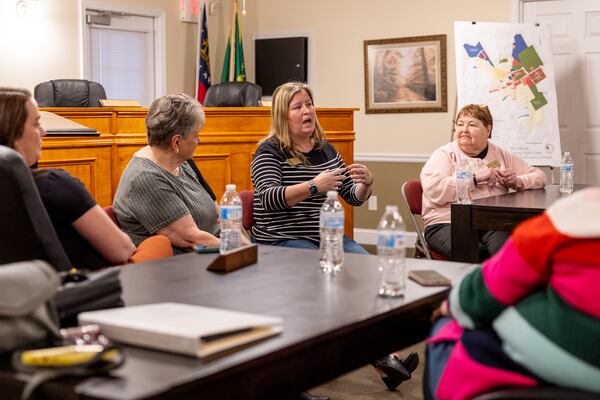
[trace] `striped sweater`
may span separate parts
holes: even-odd
[[[253,237],[258,243],[271,244],[284,240],[297,239],[306,239],[319,244],[319,218],[320,208],[326,197],[325,193],[314,194],[290,208],[285,201],[285,187],[312,180],[321,172],[330,169],[345,167],[343,160],[333,146],[326,141],[321,148],[315,148],[305,155],[310,162],[309,166],[305,164],[292,165],[288,160],[293,157],[281,150],[277,142],[270,140],[262,143],[257,150],[251,165],[252,180],[255,187],[254,208],[254,216],[255,224],[252,230]],[[347,172],[338,194],[350,205],[357,206],[363,204],[355,195],[356,188]]]
[[[600,187],[577,192],[555,203],[543,214],[527,221],[517,227],[503,248],[479,268],[467,275],[450,293],[450,309],[455,321],[446,325],[430,342],[451,340],[456,342],[437,388],[436,397],[443,399],[465,399],[501,386],[533,386],[544,382],[596,392],[600,392],[600,298],[597,287],[600,280]],[[491,327],[499,339],[496,350],[493,343],[480,341],[472,333]],[[501,357],[490,357],[495,352],[507,356],[505,362],[498,362]]]

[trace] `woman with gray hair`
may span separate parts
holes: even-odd
[[[193,245],[218,246],[220,242],[217,236],[218,230],[218,208],[214,200],[214,195],[201,176],[187,161],[191,159],[199,142],[198,132],[204,124],[205,117],[200,105],[196,100],[184,94],[176,94],[157,98],[150,106],[146,120],[148,145],[136,152],[122,174],[113,204],[116,215],[123,230],[137,243],[154,234],[163,234],[169,238],[173,247],[184,250],[190,250]]]

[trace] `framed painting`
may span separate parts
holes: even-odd
[[[364,41],[365,95],[365,108],[367,114],[378,113],[427,112],[447,112],[447,106],[446,39],[446,35],[432,35],[426,36],[373,40]]]

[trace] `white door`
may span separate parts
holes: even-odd
[[[576,183],[600,184],[600,0],[570,0],[532,1],[522,0],[523,4],[522,22],[546,24],[550,26],[554,66],[556,73],[559,121],[562,151],[570,151],[574,155],[575,167],[575,179]]]
[[[155,23],[153,16],[130,15],[125,13],[113,13],[105,11],[88,10],[86,12],[86,74],[87,79],[99,82],[103,85],[109,99],[122,100],[138,100],[141,105],[147,106],[156,97],[155,84],[156,80],[155,65],[155,45],[156,41],[154,29]]]

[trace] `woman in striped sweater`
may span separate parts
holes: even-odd
[[[586,390],[600,393],[600,297],[597,292],[597,284],[600,280],[600,187],[579,191],[555,203],[543,214],[521,224],[498,253],[469,274],[452,290],[448,303],[442,305],[441,313],[454,317],[439,320],[434,327],[434,335],[428,342],[425,390],[427,395],[442,399],[467,399],[501,386],[533,386],[547,383]]]
[[[318,249],[320,240],[319,227],[320,210],[327,191],[336,190],[349,205],[359,206],[368,199],[372,191],[373,177],[368,168],[361,164],[345,165],[338,152],[326,139],[315,112],[312,93],[308,86],[299,82],[289,82],[278,87],[273,94],[272,125],[268,136],[260,143],[251,166],[252,181],[255,187],[253,239],[258,243],[288,247]],[[418,356],[414,352],[403,359],[392,355],[376,360],[373,364],[390,390],[411,376],[418,363]],[[344,235],[344,252],[368,254],[358,243]]]
[[[253,237],[258,243],[291,247],[319,248],[319,213],[327,191],[337,190],[342,198],[350,205],[359,206],[370,196],[374,177],[366,166],[359,164],[345,165],[336,149],[328,143],[317,119],[311,90],[305,84],[298,82],[289,82],[278,87],[273,94],[272,125],[269,134],[259,145],[251,166],[252,181],[255,187]],[[367,253],[362,247],[348,237],[344,237],[344,252]]]

